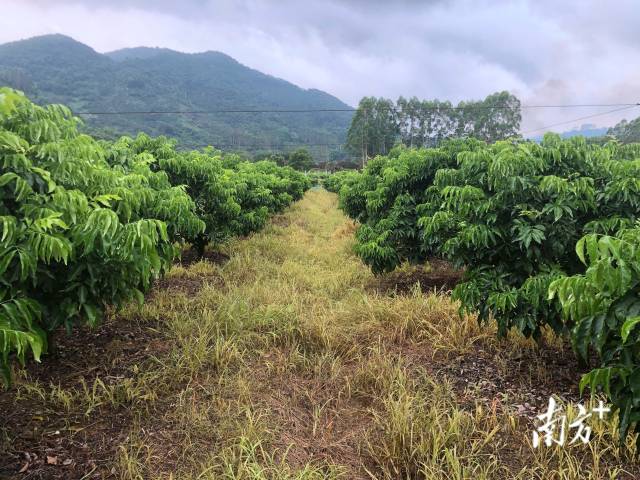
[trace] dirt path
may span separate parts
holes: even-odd
[[[215,256],[226,261],[177,265],[152,293],[142,309],[132,306],[112,316],[97,330],[82,329],[71,337],[59,336],[56,352],[42,363],[16,373],[16,386],[1,394],[0,473],[10,478],[239,479],[559,478],[624,478],[624,470],[637,473],[637,468],[614,443],[610,424],[596,424],[590,445],[561,449],[533,450],[530,441],[533,415],[542,412],[550,394],[577,401],[578,370],[566,347],[551,340],[541,349],[520,338],[497,342],[493,328],[480,329],[473,318],[461,318],[446,293],[429,294],[412,285],[416,279],[432,287],[429,278],[454,278],[449,274],[405,267],[389,276],[374,278],[351,252],[355,226],[339,212],[335,196],[322,190],[312,190],[286,214],[277,216],[263,232],[231,243]]]

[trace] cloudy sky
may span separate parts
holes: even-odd
[[[324,0],[0,0],[0,43],[48,33],[64,33],[102,52],[133,46],[159,46],[187,52],[214,50],[225,52],[246,65],[306,87],[323,89],[354,106],[364,94],[396,99],[399,95],[453,100],[478,99],[498,90],[508,90],[520,97],[524,105],[640,102],[640,2],[636,0],[484,0],[398,0]],[[529,109],[524,111],[523,131],[612,110],[614,106],[597,108]],[[640,116],[640,107],[628,111],[575,121],[553,128],[560,131],[585,124],[610,125],[622,118]]]

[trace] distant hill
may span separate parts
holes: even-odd
[[[102,54],[81,43],[62,35],[48,35],[0,45],[0,85],[7,85],[22,90],[38,103],[63,103],[75,111],[200,111],[242,109],[258,110],[263,109],[344,109],[350,107],[328,93],[313,89],[306,90],[286,81],[244,66],[229,56],[219,52],[188,54],[161,48],[130,48]],[[264,146],[264,150],[297,143],[320,144],[343,143],[351,117],[350,112],[323,112],[317,113],[220,113],[205,115],[109,115],[85,117],[88,131],[107,138],[144,131],[152,135],[165,135],[178,138],[182,147],[194,147],[210,144],[225,147],[251,145]],[[324,148],[320,151],[326,158],[332,148]]]
[[[600,137],[606,135],[609,130],[609,127],[597,127],[592,124],[583,124],[579,129],[575,129],[559,133],[562,138],[568,138],[576,136],[583,136],[587,138],[596,137]],[[539,143],[542,140],[543,134],[532,137],[529,138]]]

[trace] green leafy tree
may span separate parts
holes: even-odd
[[[279,153],[274,153],[276,154],[271,154],[263,158],[256,158],[255,161],[266,160],[273,162],[281,166],[285,166],[287,163],[287,158],[285,154]]]
[[[453,295],[468,311],[478,311],[480,320],[497,319],[501,335],[514,327],[527,335],[539,336],[541,325],[549,324],[558,333],[566,331],[557,304],[545,301],[549,284],[561,275],[577,273],[582,268],[571,248],[582,235],[591,231],[608,231],[634,221],[639,213],[640,190],[622,192],[631,174],[632,164],[618,157],[624,154],[613,145],[605,148],[587,145],[582,137],[563,141],[556,135],[546,134],[542,144],[499,142],[489,148],[459,154],[457,167],[437,172],[432,189],[433,200],[420,207],[423,213],[420,220],[423,251],[439,254],[467,268],[463,282],[454,289]]]
[[[154,138],[140,133],[135,140],[125,136],[110,148],[118,152],[127,151],[134,155],[149,155],[156,160],[150,164],[152,168],[165,175],[176,188],[185,188],[187,193],[194,199],[198,215],[206,225],[205,231],[187,239],[202,256],[208,243],[218,244],[233,236],[246,235],[263,227],[272,213],[281,211],[293,201],[300,199],[310,184],[305,176],[290,167],[281,167],[270,161],[249,162],[239,155],[223,153],[212,148],[207,148],[200,151],[180,152],[175,149],[175,142],[162,137]]]
[[[618,140],[623,143],[629,143],[640,142],[640,117],[630,121],[623,120],[607,131],[607,135],[615,137]]]
[[[601,365],[583,377],[580,384],[581,390],[588,385],[593,395],[600,390],[606,394],[619,414],[619,428],[620,440],[624,441],[629,431],[636,431],[640,416],[640,319],[640,226],[624,229],[613,235],[590,234],[581,239],[576,246],[577,255],[587,268],[585,273],[556,280],[550,286],[550,296],[558,298],[567,319],[573,324],[572,337],[574,349],[584,361],[588,361],[590,349],[598,353]]]
[[[358,172],[354,170],[341,170],[330,175],[324,180],[323,185],[325,188],[327,190],[334,193],[339,193],[343,185],[349,182],[358,178],[359,176]]]
[[[29,351],[37,361],[46,348],[47,333],[61,325],[69,329],[78,322],[97,323],[106,305],[117,306],[132,299],[141,301],[152,280],[163,274],[177,253],[174,241],[202,232],[204,225],[195,214],[194,201],[180,188],[172,187],[165,174],[151,171],[149,156],[124,159],[115,167],[108,163],[103,145],[77,131],[78,122],[65,107],[52,105],[45,108],[34,105],[16,91],[0,89],[0,227],[0,370],[8,382],[11,354],[23,363]]]
[[[300,148],[290,153],[286,156],[286,164],[296,170],[301,171],[305,171],[310,170],[313,166],[314,162],[312,157],[308,150],[304,148]]]
[[[453,115],[456,120],[456,136],[464,136],[473,137],[490,143],[519,136],[521,117],[521,105],[519,99],[505,90],[488,96],[483,101],[471,102],[461,102]]]
[[[393,270],[404,260],[410,259],[416,261],[424,260],[426,256],[421,247],[421,228],[418,222],[421,211],[418,206],[432,200],[433,192],[429,188],[433,183],[438,170],[456,166],[458,153],[462,151],[473,151],[484,147],[484,143],[473,139],[444,141],[439,148],[428,148],[414,149],[398,146],[393,149],[388,156],[379,156],[371,160],[359,175],[345,175],[340,182],[340,205],[347,215],[359,221],[361,225],[356,233],[357,242],[355,249],[359,256],[377,273]]]

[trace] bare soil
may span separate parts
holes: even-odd
[[[221,252],[213,250],[206,250],[203,256],[199,255],[196,249],[190,248],[183,251],[180,258],[174,263],[187,267],[200,261],[205,260],[215,264],[221,265],[225,263],[229,260],[229,256]]]
[[[403,294],[410,293],[418,283],[423,293],[444,292],[451,291],[460,281],[464,272],[463,270],[456,269],[448,262],[437,259],[433,259],[428,262],[428,266],[416,266],[411,268],[407,271],[396,271],[384,274],[374,278],[369,285],[369,289],[384,294]]]
[[[36,394],[18,395],[15,386],[0,393],[0,409],[2,416],[0,432],[9,437],[6,450],[0,457],[0,478],[43,479],[77,479],[91,472],[86,478],[103,478],[110,474],[105,469],[115,456],[118,446],[124,442],[132,422],[131,412],[125,408],[114,409],[107,406],[99,407],[88,415],[81,411],[69,411]],[[50,350],[41,363],[29,362],[27,368],[32,383],[36,382],[43,386],[58,385],[64,388],[80,388],[82,380],[90,388],[98,377],[104,382],[133,377],[152,356],[162,355],[168,348],[166,341],[150,325],[134,322],[122,322],[115,319],[92,329],[86,326],[77,327],[71,336],[60,330],[53,335]]]

